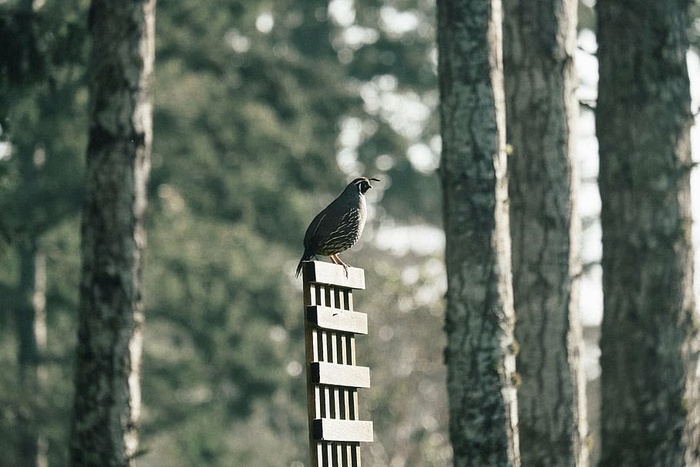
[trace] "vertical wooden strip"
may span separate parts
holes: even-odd
[[[314,361],[322,361],[323,350],[322,339],[322,330],[318,329],[314,329],[315,332],[312,332],[313,347],[315,347],[315,353],[307,360],[307,365]],[[306,324],[309,327],[313,326],[309,323]]]
[[[340,340],[341,331],[337,331],[333,333],[332,349],[334,357],[334,363],[341,364],[343,363],[341,354],[342,352],[342,347],[339,346]]]
[[[351,389],[349,395],[349,401],[348,401],[350,408],[350,419],[355,420],[359,420],[359,411],[357,399],[356,394],[357,396],[357,389]]]
[[[334,387],[333,390],[333,404],[334,402],[333,411],[333,417],[331,418],[340,418],[341,404],[340,398],[341,398],[341,391],[338,387]]]
[[[326,301],[326,290],[327,286],[321,284],[317,284],[317,294],[316,292],[317,299],[317,303],[320,305],[325,306],[327,302]]]
[[[326,418],[327,416],[326,406],[327,406],[326,402],[325,393],[320,385],[315,385],[315,391],[318,395],[316,402],[318,409],[319,414],[318,418]]]
[[[328,410],[327,418],[331,418],[329,419],[335,418],[335,413],[336,401],[334,389],[332,387],[328,387],[328,406],[329,412]]]
[[[319,398],[318,402],[320,409],[321,414],[320,418],[327,418],[329,413],[328,394],[324,387],[324,386],[319,385]]]
[[[355,420],[354,415],[353,402],[352,395],[353,389],[349,387],[346,392],[345,398],[344,403],[345,401],[345,419],[350,420]]]
[[[342,303],[343,301],[341,297],[343,296],[342,289],[338,287],[336,287],[335,289],[334,287],[335,303],[335,307],[339,309],[343,309],[343,305]]]
[[[319,357],[318,361],[324,362],[328,361],[328,346],[327,344],[328,334],[327,330],[319,329],[318,334]]]
[[[348,443],[344,442],[343,443],[339,443],[338,450],[339,454],[339,458],[341,467],[349,467],[349,463],[348,465],[349,460],[347,454],[347,449]]]
[[[339,363],[339,359],[338,336],[338,332],[331,332],[329,342],[331,348],[330,349],[331,361],[334,363]],[[331,418],[339,418],[340,407],[340,403],[339,398],[340,396],[338,387],[334,387],[330,390],[332,399],[331,414]]]
[[[337,336],[337,332],[334,331],[329,333],[330,340],[329,345],[330,343],[330,351],[331,359],[330,361],[334,363],[338,363],[338,356],[339,350],[337,344],[338,341]]]
[[[339,359],[338,363],[345,364],[351,364],[349,360],[348,355],[347,343],[348,333],[339,333],[339,345],[338,343],[339,349]]]
[[[349,355],[349,362],[348,364],[352,365],[356,365],[356,355],[355,340],[355,336],[351,334],[348,340],[348,349],[347,351]]]
[[[321,350],[320,361],[331,362],[329,358],[329,350],[328,335],[328,331],[320,330],[321,340],[320,345],[321,343]]]
[[[322,418],[321,393],[320,389],[318,385],[314,385],[313,390],[313,394],[314,404],[313,402],[314,410],[314,418]]]
[[[330,418],[331,410],[331,403],[330,405],[331,397],[331,392],[329,387],[327,386],[323,386],[324,411],[324,417],[326,418]]]
[[[320,466],[324,467],[329,466],[329,462],[327,446],[328,443],[324,442],[319,442],[320,450],[321,448]]]
[[[328,295],[328,302],[327,306],[331,308],[337,308],[337,292],[338,288],[334,286],[329,286]]]
[[[337,304],[338,309],[345,310],[346,302],[346,289],[342,288],[338,288],[338,306]]]
[[[332,443],[328,442],[326,442],[326,447],[325,445],[327,463],[323,465],[325,466],[334,466],[333,461],[333,450]]]
[[[337,462],[336,463],[337,466],[342,467],[344,463],[343,460],[343,443],[336,443],[335,448]]]
[[[336,332],[334,337],[335,341],[334,345],[335,349],[335,359],[336,357],[335,363],[340,364],[345,364],[344,357],[343,359],[344,350],[342,346],[342,337],[345,333],[340,331]]]
[[[353,389],[352,400],[352,407],[354,418],[355,420],[359,419],[359,404],[358,393],[357,389]]]
[[[305,295],[305,305],[315,305],[317,304],[316,293],[317,288],[315,284],[307,284],[308,291]]]
[[[307,332],[310,332],[310,337],[311,361],[317,361],[319,358],[318,334],[318,329],[314,328],[309,329],[311,330],[307,329]],[[307,325],[307,328],[311,327]],[[307,358],[308,361],[308,355]]]
[[[332,331],[326,331],[326,339],[324,343],[325,345],[325,350],[327,357],[328,357],[326,361],[333,363],[334,363],[334,355],[332,347],[333,347],[333,338],[334,332]]]
[[[337,418],[341,418],[344,420],[348,420],[348,393],[349,389],[340,389],[340,416]]]

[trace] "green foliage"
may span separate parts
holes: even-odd
[[[2,70],[0,84],[0,125],[3,131],[0,136],[9,143],[10,155],[0,159],[0,169],[5,176],[0,176],[0,218],[8,242],[19,241],[28,236],[39,236],[78,210],[81,191],[82,154],[85,143],[85,108],[87,104],[87,95],[82,78],[85,67],[87,47],[85,29],[82,25],[81,12],[85,12],[86,2],[78,0],[64,3],[51,2],[38,12],[34,12],[6,7],[0,10],[1,25],[0,40],[7,41],[1,48],[23,56],[26,63],[18,65],[18,70]],[[20,56],[7,58],[20,61]]]

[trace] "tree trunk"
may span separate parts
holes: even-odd
[[[505,123],[501,50],[500,1],[439,0],[438,8],[439,82],[440,86],[443,152],[440,171],[444,198],[444,220],[446,236],[446,265],[448,280],[446,320],[447,345],[445,356],[448,371],[447,384],[450,418],[450,434],[456,466],[477,465],[519,465],[517,426],[517,407],[514,381],[515,359],[513,351],[513,310],[510,277],[510,245],[508,219],[505,142]]]
[[[579,226],[575,209],[576,163],[574,159],[574,120],[579,108],[574,96],[575,78],[573,55],[576,44],[577,1],[573,0],[504,0],[504,61],[507,110],[507,131],[510,154],[508,162],[513,265],[513,293],[517,317],[515,336],[518,343],[517,369],[521,380],[518,392],[519,428],[522,465],[553,466],[587,465],[587,451],[583,442],[587,431],[585,413],[585,380],[580,363],[582,334],[578,311],[578,278],[581,272],[579,253]]]
[[[18,420],[18,453],[17,458],[18,466],[45,466],[47,462],[46,454],[47,446],[45,437],[42,433],[40,421],[41,417],[42,386],[47,374],[41,359],[46,346],[46,273],[45,256],[41,248],[35,219],[27,213],[29,220],[25,225],[25,234],[18,243],[17,248],[20,268],[17,305],[15,311],[18,348],[17,356],[19,385],[23,390],[20,395],[20,408]],[[17,200],[20,212],[31,213],[36,202],[37,186],[43,159],[43,150],[20,146],[19,171],[22,187]]]
[[[22,242],[18,247],[20,264],[19,291],[20,300],[15,312],[18,342],[18,386],[24,390],[19,395],[21,408],[18,419],[18,452],[16,458],[19,466],[43,466],[47,464],[46,455],[46,441],[41,431],[39,420],[40,414],[42,383],[45,378],[41,357],[46,344],[45,297],[45,258],[34,237]]]
[[[689,131],[692,124],[686,54],[687,1],[609,0],[597,3],[600,75],[597,126],[600,149],[600,186],[602,202],[604,312],[601,339],[601,431],[602,443],[601,466],[700,466],[700,390],[698,376],[699,335],[693,290],[693,252],[691,243],[690,176],[691,162]]]
[[[154,55],[155,0],[124,2],[120,0],[93,0],[89,23],[93,44],[90,67],[91,100],[89,142],[87,151],[86,190],[82,223],[82,258],[75,400],[71,438],[71,463],[75,466],[129,466],[138,448],[137,428],[140,406],[140,363],[143,315],[142,292],[142,261],[145,244],[145,233],[143,225],[152,133],[151,83]]]

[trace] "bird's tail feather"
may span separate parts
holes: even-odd
[[[301,272],[304,260],[305,261],[311,260],[310,259],[314,256],[310,254],[309,254],[305,251],[300,260],[297,266],[296,271],[295,277],[298,277]]]

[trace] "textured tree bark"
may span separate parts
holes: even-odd
[[[448,372],[447,383],[450,417],[450,434],[456,466],[495,465],[519,465],[516,398],[514,382],[515,360],[513,349],[513,312],[511,283],[505,143],[505,125],[501,45],[501,22],[500,1],[439,0],[438,8],[439,81],[440,85],[443,152],[440,173],[443,188],[446,241],[446,265],[448,280],[446,322],[447,344],[445,355]]]
[[[151,83],[154,57],[155,0],[122,1],[118,0],[92,0],[89,25],[93,41],[90,69],[91,99],[89,141],[87,152],[86,187],[82,224],[82,258],[75,400],[70,447],[71,464],[75,466],[130,466],[138,448],[137,425],[140,407],[140,368],[143,314],[142,293],[142,261],[146,239],[143,225],[152,133]]]
[[[689,131],[692,123],[686,55],[687,1],[610,0],[597,3],[600,76],[597,112],[597,129],[600,147],[600,186],[602,201],[604,313],[601,338],[601,433],[602,441],[601,466],[700,466],[700,382],[698,378],[699,335],[693,288],[693,251],[691,243],[690,176],[691,161]]]
[[[580,363],[582,335],[578,312],[578,278],[581,272],[579,253],[580,229],[575,209],[577,176],[574,155],[574,120],[579,108],[574,95],[576,82],[573,58],[576,45],[577,2],[573,0],[504,0],[504,59],[509,155],[509,181],[513,270],[513,291],[517,320],[514,335],[518,343],[517,368],[520,380],[518,391],[519,428],[522,465],[553,466],[587,465],[585,402],[585,380]]]

